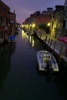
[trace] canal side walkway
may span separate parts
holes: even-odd
[[[65,43],[58,40],[52,37],[48,34],[42,34],[41,37],[37,31],[37,37],[40,39],[48,46],[56,53],[57,53],[58,56],[59,54],[59,58],[62,58],[67,64],[67,44],[65,44]]]

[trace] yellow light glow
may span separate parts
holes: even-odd
[[[30,44],[32,40],[31,39],[31,35],[30,38]]]
[[[33,29],[35,26],[35,24],[32,24]]]
[[[30,26],[32,26],[31,23]]]
[[[27,35],[22,29],[22,39],[25,38],[23,39],[27,39]]]
[[[32,40],[32,47],[34,47],[34,40]]]
[[[50,23],[48,23],[47,26],[50,26]]]

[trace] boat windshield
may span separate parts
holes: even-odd
[[[46,61],[51,60],[51,55],[49,54],[44,54],[43,57],[43,62],[45,60]]]

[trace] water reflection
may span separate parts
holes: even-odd
[[[58,82],[57,80],[58,88],[58,94],[62,95],[65,99],[63,100],[67,100],[67,91],[66,93],[67,89],[67,66],[63,66],[66,65],[62,62],[64,61],[60,62],[59,66],[60,64],[60,72],[58,76],[58,80],[57,78]]]
[[[3,89],[3,85],[7,74],[10,68],[11,64],[10,62],[11,56],[13,53],[14,51],[15,53],[16,44],[14,42],[13,44],[9,43],[8,44],[4,44],[4,45],[0,47],[0,90]]]
[[[36,50],[40,50],[43,49],[43,43],[40,42],[36,37],[32,36],[31,35],[28,39],[31,46],[32,47]]]
[[[47,82],[49,82],[53,81],[57,79],[57,74],[53,74],[48,71],[47,72],[43,71],[39,71],[38,67],[38,63],[36,66],[36,68],[37,74],[44,77]]]
[[[37,71],[37,73],[39,76],[43,76],[45,80],[50,83],[50,82],[53,82],[54,84],[56,84],[57,87],[57,92],[62,99],[63,100],[63,98],[66,100],[67,100],[67,92],[66,92],[67,91],[67,68],[65,68],[64,64],[65,65],[63,61],[59,65],[60,68],[59,68],[60,70],[58,74],[53,74],[52,76],[51,73],[44,73],[44,72],[39,72],[37,68],[37,65],[36,65],[36,71]],[[31,47],[33,47],[35,50],[40,50],[40,49],[43,49],[43,44],[36,37],[30,36],[28,39]],[[44,48],[45,50],[46,48]],[[33,41],[34,41],[34,42]],[[34,44],[33,43],[34,43]],[[66,67],[67,67],[67,66]]]
[[[22,31],[22,39],[23,39],[27,40],[28,36],[26,32],[25,33],[23,29]]]
[[[28,34],[28,38],[27,38],[29,43],[31,47],[34,47],[34,40],[33,36],[29,36]]]
[[[22,30],[22,39],[23,39],[29,42],[29,45],[35,49],[36,50],[44,49],[43,48],[43,43],[40,42],[37,38],[33,36],[27,35],[27,33]]]
[[[48,72],[47,73],[43,72],[40,72],[38,69],[38,65],[36,65],[36,70],[38,75],[43,76],[46,80],[46,81],[50,83],[51,82],[52,82],[56,83],[57,87],[57,93],[60,94],[58,95],[62,97],[62,100],[67,100],[67,91],[66,93],[67,89],[67,67],[66,69],[63,63],[64,62],[61,62],[60,66],[61,68],[59,73],[52,74]]]
[[[40,98],[41,97],[41,98],[44,96],[45,97],[45,96],[50,98],[50,100],[67,100],[67,92],[66,91],[67,90],[67,70],[65,71],[65,67],[62,61],[62,63],[61,62],[59,66],[60,66],[60,71],[59,74],[56,74],[56,75],[51,75],[51,73],[42,73],[37,70],[37,67],[36,67],[36,71],[31,70],[31,73],[32,73],[32,71],[33,71],[34,75],[36,75],[35,77],[36,77],[36,80],[33,81],[32,84],[34,84],[34,87],[38,88],[38,90],[36,90],[37,92],[36,95],[37,95],[37,93],[39,93],[39,90],[41,86],[42,91],[40,92],[40,94],[38,94],[38,98]],[[40,49],[43,49],[43,44],[36,38],[32,36],[30,36],[24,33],[22,30],[22,39],[23,39],[23,43],[24,43],[24,40],[29,42],[28,43],[27,42],[25,42],[26,44],[29,44],[30,47],[33,48],[33,49],[31,49],[31,54],[32,54],[32,50],[34,54],[33,55],[31,55],[31,58],[34,58],[35,61],[35,63],[37,63],[35,58],[32,56],[35,55],[35,53],[37,53],[37,51],[39,51]],[[30,95],[32,93],[33,94],[35,93],[35,88],[33,89],[31,87],[32,91],[34,91],[34,93],[33,93],[30,91]],[[27,49],[27,51],[26,51],[28,53],[30,54],[30,52],[29,52],[30,48],[26,48]],[[40,87],[38,87],[38,85],[36,86],[36,84],[35,83],[40,84]],[[30,62],[31,65],[32,66],[34,65],[34,63]],[[33,79],[31,74],[31,77],[29,77],[29,79],[31,78],[31,79]],[[28,74],[29,74],[30,72],[29,72],[30,70],[28,70]],[[26,76],[26,73],[25,73],[25,76]],[[51,92],[52,92],[52,95],[51,95]],[[46,49],[46,47],[44,49]],[[37,66],[36,64],[35,66]],[[26,84],[26,82],[24,84]],[[41,95],[43,96],[41,97]],[[45,100],[47,100],[46,98]],[[29,57],[28,57],[27,60]],[[32,69],[33,69],[33,66]],[[27,80],[28,80],[28,77]],[[48,92],[45,92],[48,91]],[[35,41],[33,42],[33,41]],[[24,50],[25,51],[25,49]],[[61,66],[61,65],[63,65]],[[62,67],[64,67],[62,68]],[[26,78],[24,80],[26,79]],[[22,83],[23,84],[23,82]],[[28,87],[30,87],[28,86]],[[48,88],[48,87],[50,87]],[[27,93],[27,94],[29,94]],[[49,95],[50,94],[50,96]],[[27,45],[26,45],[27,46]],[[19,49],[20,50],[20,49]],[[28,50],[29,49],[29,50]],[[34,50],[33,49],[34,49]],[[29,60],[28,60],[29,61]],[[27,65],[28,66],[28,65]],[[27,70],[26,71],[27,71]],[[22,72],[21,72],[22,73]],[[27,75],[28,76],[28,75]],[[23,76],[24,77],[24,76]],[[30,80],[29,80],[30,81]],[[43,83],[42,82],[43,82]],[[28,84],[27,84],[28,85]],[[30,89],[30,88],[29,89]],[[23,90],[23,89],[22,89]],[[26,91],[27,91],[27,90]],[[44,91],[44,92],[43,91]],[[43,94],[43,95],[42,94]],[[26,97],[27,97],[27,96]],[[38,99],[37,99],[38,100]],[[42,100],[43,100],[43,99]]]

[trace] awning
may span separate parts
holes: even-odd
[[[58,38],[58,40],[63,41],[67,40],[67,37],[62,37],[64,38]]]
[[[67,37],[62,37],[64,38],[58,38],[57,40],[61,41],[65,43],[67,43]]]

